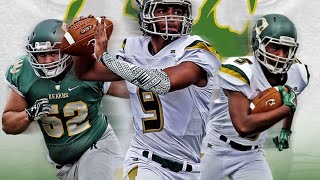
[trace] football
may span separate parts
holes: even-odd
[[[254,114],[257,113],[265,112],[273,110],[282,106],[282,98],[280,93],[278,89],[278,87],[271,87],[261,92],[254,98],[250,104],[250,113]]]
[[[68,31],[65,34],[62,41],[61,46],[61,52],[71,55],[76,56],[86,55],[93,54],[94,52],[94,25],[96,25],[97,21],[101,23],[102,18],[98,17],[90,16],[89,17],[82,19],[78,20],[68,27]],[[112,33],[113,29],[113,24],[110,20],[106,19],[104,19],[105,26],[108,39],[109,39]]]

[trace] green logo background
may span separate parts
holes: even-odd
[[[199,14],[197,18],[194,22],[193,27],[192,34],[200,36],[211,44],[217,51],[222,57],[239,56],[244,56],[250,53],[250,43],[249,39],[250,29],[250,21],[247,22],[243,32],[239,33],[233,31],[228,27],[223,27],[219,26],[215,17],[216,7],[220,2],[222,0],[205,0],[202,5],[199,9]],[[128,16],[132,17],[137,20],[137,7],[135,7],[135,0],[126,0],[124,7],[124,14]],[[247,0],[248,10],[250,14],[254,14],[257,6],[258,0]],[[240,17],[234,17],[237,18],[242,18]]]

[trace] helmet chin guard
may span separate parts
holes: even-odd
[[[162,38],[166,40],[170,38],[173,40],[174,39],[181,36],[190,34],[192,29],[192,6],[190,0],[144,0],[140,6],[139,17],[139,21],[141,29],[145,35],[157,35],[162,36]],[[180,6],[184,12],[182,16],[178,15],[155,16],[154,13],[157,7],[161,6]],[[181,23],[181,29],[175,32],[169,30],[170,22],[174,22],[178,22],[177,21]],[[161,31],[157,24],[158,23],[165,22],[165,30]]]

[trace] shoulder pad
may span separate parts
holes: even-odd
[[[211,53],[218,57],[220,59],[221,59],[220,55],[217,52],[208,42],[206,42],[198,36],[194,36],[194,40],[189,44],[185,47],[185,50],[192,50],[199,49],[210,52]]]
[[[310,78],[310,74],[309,72],[308,65],[304,64],[297,58],[295,58],[295,60],[292,66],[294,67],[295,66],[299,67],[301,74],[302,76],[303,74],[304,78],[308,84]]]
[[[287,84],[292,87],[297,94],[300,94],[305,88],[308,85],[310,76],[307,65],[300,63],[294,63],[290,68],[288,72],[288,79],[286,84]]]
[[[187,50],[194,50],[199,49],[207,51],[213,54],[219,59],[221,59],[220,55],[217,52],[209,43],[204,41],[203,39],[198,36],[191,36],[192,40],[184,49]]]
[[[22,90],[20,88],[21,83],[26,82],[21,78],[28,77],[32,77],[34,72],[29,63],[28,56],[25,55],[18,58],[7,68],[6,75],[6,79],[9,86],[13,88],[16,92],[22,96],[23,96]]]
[[[29,61],[27,56],[23,56],[16,58],[16,59],[8,68],[6,74],[6,76],[16,76],[21,73],[23,69],[25,69],[24,67],[27,65],[29,65]]]
[[[252,76],[252,72],[250,66],[252,63],[250,59],[246,57],[230,57],[232,58],[228,58],[221,66],[219,71],[219,75],[224,79],[229,82],[236,85],[241,85],[245,84],[250,85],[250,80]]]

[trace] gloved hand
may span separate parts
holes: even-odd
[[[26,112],[30,121],[36,121],[40,119],[42,117],[50,113],[49,110],[50,112],[51,104],[50,106],[48,98],[41,98],[43,99],[38,99],[34,104],[33,106],[28,109],[25,109]]]
[[[284,149],[288,149],[289,147],[289,141],[291,133],[292,133],[291,130],[288,129],[282,128],[280,133],[280,137],[277,136],[273,138],[273,141],[276,147],[277,147],[279,151],[282,151]]]
[[[278,88],[282,98],[283,104],[289,107],[290,107],[290,108],[293,114],[295,112],[297,104],[297,97],[295,93],[290,86],[286,85],[282,86],[278,86]]]

